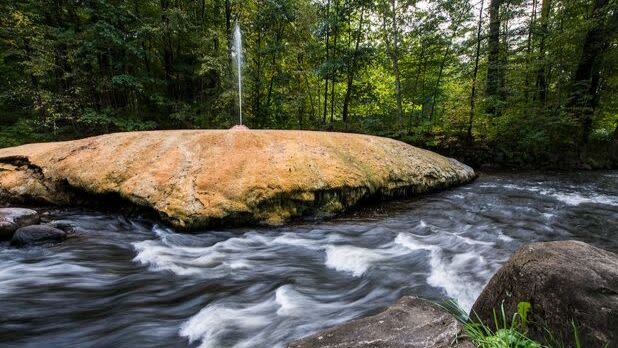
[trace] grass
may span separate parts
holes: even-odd
[[[494,325],[495,329],[492,330],[489,325],[483,323],[479,320],[475,321],[468,321],[463,324],[465,332],[468,337],[474,344],[480,348],[542,348],[540,343],[526,337],[528,320],[527,321],[528,313],[531,307],[529,302],[522,302],[518,304],[518,311],[508,320],[503,305],[498,315],[495,310],[493,311]]]
[[[475,345],[480,348],[566,348],[564,344],[558,341],[548,328],[545,328],[547,345],[544,345],[528,337],[527,337],[529,321],[528,320],[528,315],[531,309],[530,303],[521,301],[518,305],[517,312],[508,317],[502,305],[499,312],[493,311],[493,327],[488,323],[483,323],[478,316],[473,321],[468,315],[456,302],[451,301],[441,306],[456,317],[463,325],[465,338],[469,339]],[[570,323],[573,329],[575,348],[581,348],[579,333],[575,323],[572,319]]]

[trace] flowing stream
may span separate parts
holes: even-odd
[[[618,251],[618,172],[590,172],[570,174],[507,174],[485,175],[469,185],[411,200],[396,201],[362,209],[329,221],[305,221],[277,228],[222,229],[192,234],[181,234],[154,221],[74,209],[51,210],[49,219],[62,220],[76,227],[76,237],[59,244],[21,249],[10,248],[6,242],[0,244],[0,347],[282,347],[289,341],[354,318],[375,313],[396,301],[401,295],[415,295],[439,301],[452,298],[468,309],[492,275],[522,243],[566,239],[582,240],[612,251]]]

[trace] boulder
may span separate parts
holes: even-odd
[[[429,301],[413,297],[404,297],[380,314],[352,321],[289,344],[288,348],[341,348],[354,347],[361,348],[365,347],[386,348],[429,348],[450,347],[473,348],[472,342],[460,339],[463,329],[461,324],[451,315]]]
[[[10,244],[19,247],[40,243],[57,242],[64,240],[67,235],[64,231],[47,225],[32,225],[17,229],[14,234]]]
[[[547,328],[556,339],[568,346],[574,346],[574,332],[571,321],[575,321],[583,347],[618,347],[618,255],[578,241],[561,241],[556,242],[534,243],[521,247],[491,279],[473,306],[471,316],[475,317],[474,312],[484,323],[494,323],[493,314],[494,308],[499,314],[503,303],[507,317],[517,312],[517,303],[524,301],[532,304],[529,320],[533,322],[530,328],[529,336],[537,341],[545,342]]]
[[[76,228],[75,224],[71,222],[60,220],[54,220],[47,223],[45,224],[47,225],[61,230],[69,234],[71,234],[75,232]]]
[[[313,214],[330,216],[366,200],[418,194],[467,182],[476,177],[471,168],[455,160],[390,139],[365,135],[328,132],[262,130],[233,130],[185,130],[118,133],[65,142],[32,144],[0,150],[0,200],[36,200],[57,204],[74,204],[88,197],[94,202],[112,197],[155,211],[165,220],[180,228],[197,228],[220,224],[240,224],[255,223],[278,224],[294,217]]]
[[[39,214],[34,210],[22,208],[0,208],[0,239],[10,239],[18,228],[25,226],[39,223]]]

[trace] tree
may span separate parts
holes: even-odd
[[[537,95],[541,105],[546,106],[548,83],[546,77],[547,66],[546,51],[546,39],[548,31],[548,26],[550,14],[551,0],[542,0],[541,19],[540,29],[538,34],[540,43],[539,46],[539,50],[538,67],[536,84],[537,88]]]
[[[366,4],[362,3],[360,5],[357,29],[354,33],[348,36],[352,39],[353,36],[354,46],[350,57],[348,56],[346,65],[347,69],[346,88],[342,111],[342,120],[347,128],[348,121],[349,107],[352,94],[352,88],[355,75],[359,67],[360,44],[363,34],[363,28],[365,20]],[[351,24],[349,24],[349,31],[353,30]]]
[[[228,0],[129,0],[65,1],[47,2],[28,0],[0,2],[0,147],[32,141],[66,139],[116,131],[181,128],[228,128],[237,121],[237,88],[229,50],[232,24],[238,22],[243,32],[245,111],[245,123],[252,128],[293,128],[350,131],[390,136],[451,155],[465,160],[514,164],[560,161],[563,157],[575,164],[597,155],[592,163],[611,164],[613,151],[595,151],[610,145],[618,123],[618,103],[613,101],[618,87],[617,9],[614,1],[606,0],[435,0],[424,2],[412,0],[323,0],[249,0],[241,3]],[[479,11],[473,20],[471,10]]]
[[[478,72],[479,66],[480,55],[481,41],[481,34],[483,14],[484,1],[481,0],[480,5],[476,35],[476,47],[474,59],[474,65],[472,79],[472,83],[470,97],[470,108],[468,125],[467,130],[467,136],[468,142],[472,143],[472,130],[475,112],[476,89]]]
[[[488,44],[487,67],[486,90],[486,96],[489,100],[487,104],[487,112],[492,115],[496,116],[500,116],[503,100],[503,92],[501,87],[504,76],[503,67],[501,63],[500,46],[500,26],[501,22],[500,15],[500,7],[503,0],[490,0],[489,9],[489,27]]]
[[[386,37],[387,47],[390,47],[390,55],[392,60],[393,72],[395,79],[395,94],[397,109],[397,120],[399,125],[401,126],[403,122],[402,97],[401,88],[401,80],[399,68],[399,27],[398,23],[399,19],[398,14],[399,8],[397,0],[391,0],[391,6],[390,10],[391,16],[391,26],[392,44],[390,43],[390,39],[388,35]],[[386,24],[386,16],[384,20]]]
[[[582,50],[572,82],[571,87],[571,93],[569,105],[574,111],[580,120],[582,126],[580,143],[584,145],[588,143],[591,131],[592,121],[592,117],[598,104],[599,100],[601,77],[600,73],[603,54],[607,49],[610,42],[615,36],[618,29],[618,11],[609,9],[610,0],[594,0],[590,17],[591,24],[585,36]]]

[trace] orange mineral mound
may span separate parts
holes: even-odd
[[[243,131],[223,130],[181,130],[115,133],[73,141],[24,145],[0,150],[0,200],[9,201],[35,200],[64,205],[80,202],[80,195],[91,197],[112,194],[129,203],[153,209],[173,225],[183,228],[200,228],[215,224],[281,223],[292,217],[310,214],[328,215],[343,211],[363,200],[416,194],[473,180],[475,173],[471,168],[455,160],[390,139],[365,135],[325,132],[247,129]]]

